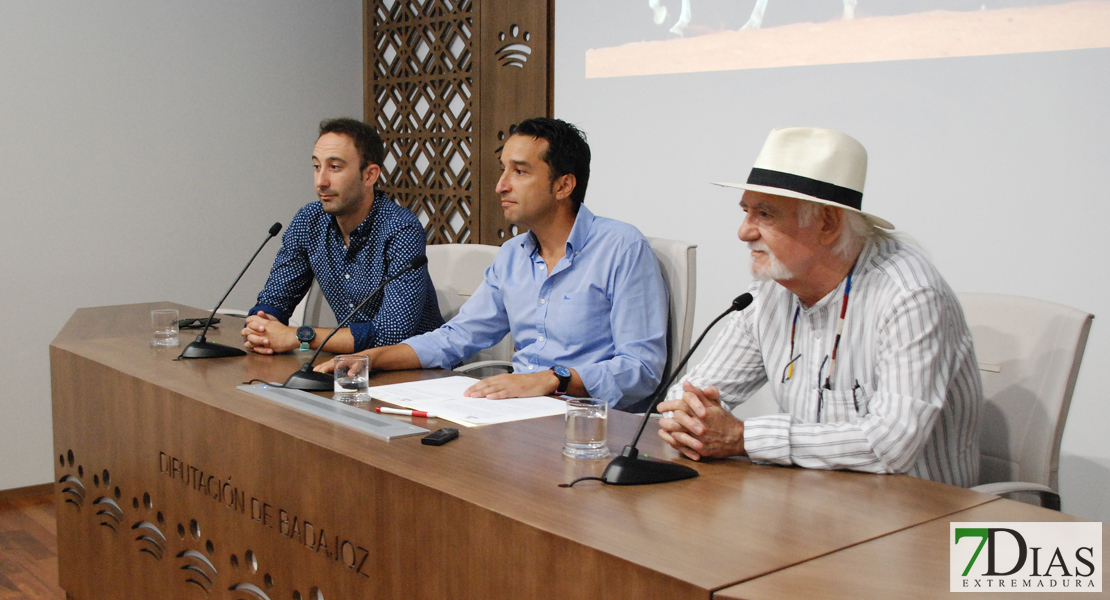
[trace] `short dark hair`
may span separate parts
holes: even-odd
[[[360,172],[365,170],[371,163],[381,167],[385,159],[385,151],[382,139],[373,127],[361,121],[349,118],[324,119],[319,125],[319,138],[328,133],[334,133],[344,135],[351,139],[360,157]]]
[[[584,201],[590,172],[591,152],[584,133],[574,125],[558,119],[538,117],[526,120],[510,128],[510,135],[523,135],[547,141],[549,145],[542,158],[550,167],[552,181],[566,174],[573,174],[577,183],[570,196],[576,210]]]

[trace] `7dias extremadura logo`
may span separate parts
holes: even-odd
[[[950,526],[950,592],[1102,592],[1102,524],[1074,522],[1014,522],[960,523],[952,522]]]

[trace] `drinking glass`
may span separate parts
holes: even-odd
[[[571,458],[584,459],[600,459],[610,455],[607,443],[607,423],[608,403],[603,400],[588,398],[571,398],[566,401],[565,442],[563,454]]]
[[[159,309],[151,312],[151,320],[153,336],[151,342],[151,346],[160,347],[174,347],[179,345],[178,332],[179,334],[178,322],[179,312],[175,309]]]
[[[342,355],[335,358],[334,383],[334,399],[349,404],[355,404],[369,402],[371,398],[368,392],[369,370],[369,363],[368,356],[355,354],[353,355]]]

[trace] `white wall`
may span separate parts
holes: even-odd
[[[276,220],[286,225],[298,207],[314,199],[310,158],[318,121],[325,117],[362,115],[362,6],[358,0],[299,1],[281,0],[159,2],[121,1],[65,2],[0,2],[0,243],[0,305],[4,334],[0,359],[0,490],[38,484],[52,480],[51,408],[48,363],[48,344],[77,307],[168,300],[211,309]],[[272,241],[229,299],[227,305],[248,308],[261,287],[280,240]]]
[[[595,213],[629,220],[646,234],[698,242],[697,333],[750,283],[746,253],[735,235],[741,219],[739,192],[709,185],[709,181],[744,181],[769,130],[778,126],[809,125],[839,129],[861,140],[871,156],[863,206],[922,241],[954,289],[1025,295],[1074,306],[1096,315],[1063,441],[1060,479],[1065,511],[1092,519],[1110,521],[1110,446],[1105,443],[1110,407],[1101,391],[1110,387],[1110,339],[1101,318],[1110,317],[1110,281],[1107,272],[1110,238],[1104,231],[1110,212],[1104,174],[1110,161],[1110,91],[1106,76],[1110,49],[1034,54],[585,80],[584,50],[605,45],[606,30],[620,30],[636,19],[651,20],[645,1],[559,0],[556,6],[555,115],[580,125],[588,133],[594,155],[587,202]],[[794,2],[771,3],[782,15],[794,9]],[[751,412],[774,410],[764,399]]]

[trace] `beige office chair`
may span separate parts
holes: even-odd
[[[980,449],[981,453],[980,484],[974,490],[996,494],[1032,494],[1038,497],[1042,506],[1059,510],[1058,477],[1060,445],[1070,403],[1093,317],[1088,313],[1055,303],[1017,296],[977,293],[960,293],[959,298],[973,336],[975,350],[981,373],[985,400],[981,415]]]
[[[438,244],[427,246],[428,268],[436,293],[441,313],[445,321],[450,320],[484,280],[485,271],[492,263],[500,247],[477,244]],[[511,360],[513,349],[511,335],[507,335],[504,339],[493,347],[480,351],[463,366],[458,369],[461,373],[487,368],[490,364],[509,365],[507,370],[511,371]],[[506,372],[503,367],[499,372]]]
[[[696,299],[696,244],[680,241],[649,237],[648,240],[658,260],[669,294],[669,307],[667,341],[668,345],[668,357],[661,382],[667,382],[674,368],[690,348]]]

